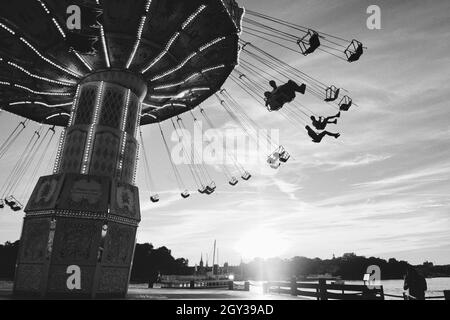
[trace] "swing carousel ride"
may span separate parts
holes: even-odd
[[[344,113],[356,104],[335,85],[329,85],[301,71],[253,42],[263,43],[304,56],[323,53],[348,62],[358,61],[365,50],[361,42],[331,35],[257,12],[243,9],[233,0],[13,0],[1,0],[0,5],[0,109],[21,117],[17,125],[0,146],[0,161],[12,150],[19,153],[19,157],[0,189],[0,208],[10,207],[14,211],[24,210],[22,203],[27,202],[15,288],[17,292],[38,291],[42,293],[65,291],[58,286],[58,260],[83,260],[80,256],[84,249],[76,247],[70,237],[91,238],[105,256],[116,267],[99,271],[92,269],[93,285],[86,292],[123,292],[129,269],[136,229],[140,220],[138,191],[135,184],[138,157],[142,158],[151,202],[161,201],[151,174],[149,157],[140,126],[156,126],[182,198],[189,198],[192,189],[206,195],[215,193],[217,186],[208,167],[190,160],[185,173],[172,160],[167,132],[172,129],[183,143],[187,121],[197,127],[200,118],[211,128],[218,127],[209,114],[222,112],[252,139],[256,140],[260,125],[238,99],[239,95],[230,90],[230,84],[261,106],[262,112],[270,111],[264,97],[269,81],[276,80],[280,85],[290,80],[307,86],[305,93]],[[309,122],[309,117],[316,114],[296,99],[287,99],[288,104],[277,112],[295,127]],[[238,187],[239,180],[248,181],[252,176],[234,155],[229,154],[232,165],[221,165],[226,184]],[[25,179],[36,179],[43,168],[43,159],[54,147],[55,161],[52,175],[41,177],[33,191],[20,197],[15,193]],[[289,161],[290,155],[284,147],[276,145],[267,162],[274,170]],[[71,253],[54,257],[60,245],[65,241],[74,246]],[[19,137],[25,135],[29,126],[34,131],[23,146],[17,144]],[[184,151],[189,160],[202,151],[185,146]],[[111,289],[107,282],[112,273],[115,277],[116,288]],[[40,263],[33,260],[39,250],[43,252]],[[43,271],[48,282],[39,280]],[[213,107],[205,107],[206,101],[215,103]],[[80,26],[76,22],[77,13],[81,18]],[[55,137],[60,129],[59,143]],[[114,248],[114,254],[106,254]]]

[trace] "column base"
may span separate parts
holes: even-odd
[[[23,226],[15,278],[14,291],[15,296],[67,298],[122,298],[126,296],[131,270],[137,228],[140,218],[138,189],[134,186],[120,182],[110,177],[75,174],[60,174],[40,178],[25,210],[26,214]]]

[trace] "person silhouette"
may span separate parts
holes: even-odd
[[[328,124],[337,124],[337,118],[340,118],[341,113],[339,112],[337,115],[329,117],[323,118],[324,117],[319,117],[318,120],[315,116],[311,116],[312,123],[314,127],[318,130],[325,130]],[[331,120],[336,119],[333,121]]]
[[[281,109],[285,104],[293,101],[296,97],[296,92],[303,94],[305,94],[306,90],[306,84],[298,85],[295,81],[290,80],[285,84],[278,87],[275,81],[271,80],[269,83],[273,90],[272,92],[267,91],[264,94],[266,102],[266,106],[269,111],[277,111]]]
[[[311,137],[313,142],[318,143],[320,143],[325,136],[331,136],[335,138],[336,139],[340,137],[340,134],[338,133],[333,133],[326,131],[324,131],[320,133],[318,133],[312,129],[311,128],[311,127],[307,125],[306,127],[305,127],[307,131],[309,136]]]
[[[427,290],[427,284],[426,279],[415,270],[412,266],[408,266],[406,274],[404,281],[404,290],[408,290],[409,297],[415,300],[425,300],[425,293]]]

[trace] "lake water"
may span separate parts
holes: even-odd
[[[428,290],[426,293],[426,297],[438,297],[443,296],[443,290],[450,290],[450,278],[434,278],[432,279],[427,279]],[[383,287],[385,293],[394,295],[403,296],[403,280],[387,280],[382,282]],[[0,281],[0,291],[12,291],[13,285],[12,281]],[[256,281],[251,281],[251,285],[250,290],[258,293],[262,293],[262,282]],[[361,281],[346,281],[345,284],[354,284],[361,285],[364,283]],[[396,298],[386,297],[386,300],[391,300]],[[149,285],[145,284],[141,288],[145,288]],[[139,285],[133,285],[133,287],[137,287]]]
[[[426,293],[426,297],[443,297],[443,290],[450,290],[450,278],[432,278],[426,279],[427,283],[428,290]],[[386,295],[389,294],[403,297],[403,288],[404,280],[385,280],[380,282]],[[259,281],[251,281],[251,286],[250,288],[256,292],[262,292],[262,288],[263,282]],[[345,281],[345,284],[364,285],[363,281]],[[395,298],[386,296],[385,299],[388,300],[400,300],[404,298]],[[326,282],[330,283],[331,281]]]
[[[432,278],[427,280],[428,291],[426,293],[426,297],[434,297],[443,296],[443,290],[450,290],[450,278]],[[381,281],[383,286],[384,292],[388,294],[397,295],[402,296],[404,292],[403,287],[404,280],[384,280],[386,281]],[[362,285],[364,283],[361,281],[346,281],[345,284],[358,284]],[[393,298],[386,297],[386,300],[393,299]]]

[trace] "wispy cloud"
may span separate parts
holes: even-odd
[[[266,162],[268,152],[259,153],[252,149],[248,154],[250,161],[243,166],[255,176],[248,182],[240,181],[236,187],[231,187],[225,179],[220,165],[206,166],[218,186],[216,193],[210,196],[200,195],[187,166],[178,166],[187,188],[193,192],[190,199],[182,200],[177,190],[177,183],[157,127],[151,126],[143,128],[153,179],[161,198],[158,204],[150,203],[142,162],[138,172],[138,184],[141,188],[142,220],[138,233],[138,240],[170,247],[174,255],[188,257],[193,264],[203,252],[211,252],[213,239],[218,239],[222,258],[238,264],[242,254],[235,245],[246,234],[257,228],[264,228],[282,236],[289,241],[289,250],[285,250],[284,256],[300,255],[325,257],[350,251],[368,255],[396,256],[418,264],[428,259],[441,263],[450,263],[450,221],[448,213],[450,209],[450,111],[448,101],[450,75],[445,68],[450,62],[450,37],[449,1],[378,1],[382,11],[382,31],[371,31],[366,28],[366,8],[372,2],[355,0],[344,1],[246,0],[245,5],[254,10],[333,34],[360,39],[369,47],[359,63],[349,64],[320,53],[305,57],[285,51],[244,34],[244,38],[264,48],[313,77],[348,90],[360,107],[344,114],[337,124],[328,128],[342,134],[340,140],[326,139],[319,145],[311,143],[304,131],[304,122],[293,126],[278,114],[268,112],[230,81],[224,85],[260,127],[280,129],[280,142],[293,155],[292,159],[278,171],[269,168]],[[205,111],[219,130],[239,128],[213,98],[204,103]],[[19,237],[22,218],[1,213],[0,218],[0,241],[13,240]],[[298,99],[317,114],[330,115],[337,111],[307,95]],[[4,180],[15,162],[13,155],[1,164],[0,179]],[[0,119],[3,135],[11,131],[15,120],[3,114]],[[163,129],[170,141],[172,131],[170,123],[162,123]],[[193,130],[192,117],[188,114],[184,118],[188,129]],[[24,138],[16,143],[24,146],[28,140]],[[239,147],[238,154],[246,153],[245,147]]]

